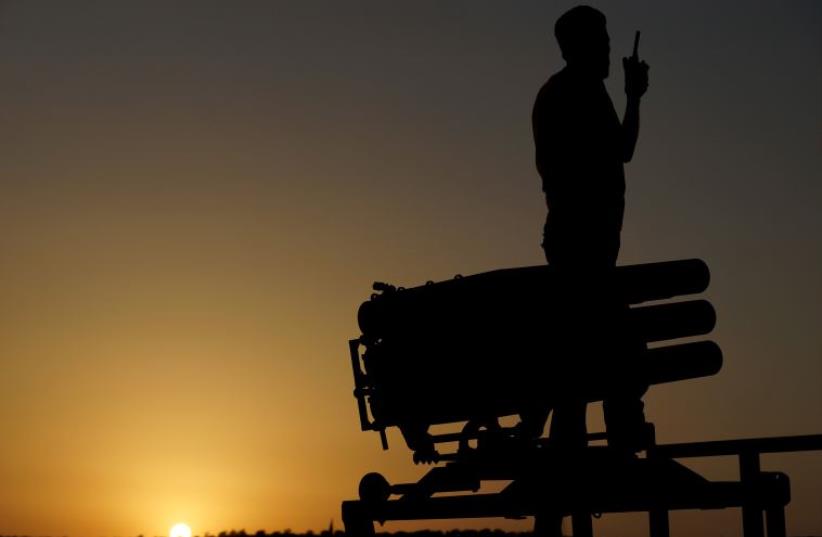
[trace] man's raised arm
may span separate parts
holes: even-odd
[[[649,67],[647,63],[638,59],[638,49],[639,32],[637,32],[632,56],[623,58],[622,60],[625,77],[625,91],[627,99],[625,112],[622,124],[622,131],[623,145],[622,158],[623,162],[628,162],[632,159],[639,133],[639,111],[640,99],[648,89],[648,73]]]

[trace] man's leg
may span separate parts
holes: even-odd
[[[602,403],[609,445],[633,453],[647,448],[653,441],[653,427],[645,421],[643,397],[649,386],[642,381],[643,375],[640,359],[647,347],[644,341],[632,332],[632,328],[627,322],[627,306],[616,304],[614,308],[614,317],[620,320],[608,338],[614,342],[613,357],[604,364],[605,373],[610,385],[608,390],[609,394]]]
[[[587,446],[587,431],[586,418],[587,404],[585,400],[578,400],[570,399],[561,402],[555,407],[550,429],[550,436],[551,444],[561,449],[579,449]]]
[[[608,438],[608,446],[634,453],[648,448],[654,441],[652,424],[646,422],[644,412],[644,402],[638,397],[619,396],[607,399],[603,402],[603,409]]]
[[[534,440],[541,437],[547,420],[550,409],[528,409],[530,410],[520,412],[520,417],[519,432],[521,440]]]

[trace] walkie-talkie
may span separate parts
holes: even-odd
[[[636,61],[638,61],[638,48],[640,37],[640,31],[637,30],[635,33],[635,37],[633,47],[632,59]]]

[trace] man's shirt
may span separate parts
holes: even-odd
[[[567,67],[551,77],[541,89],[534,105],[532,121],[536,152],[536,161],[549,211],[545,229],[545,243],[546,255],[551,263],[597,263],[615,264],[623,218],[625,185],[623,162],[622,126],[602,80],[582,77]]]

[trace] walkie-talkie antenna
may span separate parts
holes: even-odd
[[[633,48],[632,58],[636,60],[638,59],[638,48],[640,37],[640,31],[637,30],[635,33],[635,37],[634,41]]]

